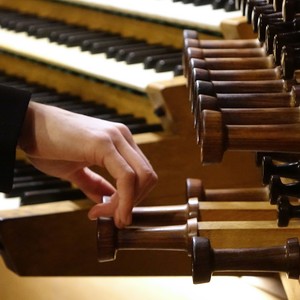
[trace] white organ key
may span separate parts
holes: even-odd
[[[18,208],[21,206],[21,199],[20,197],[6,198],[4,193],[0,193],[0,211],[3,210],[17,209]]]
[[[179,25],[190,26],[200,29],[211,30],[216,32],[220,32],[220,28],[221,22],[227,19],[234,18],[242,16],[242,12],[238,10],[238,11],[227,12],[223,9],[213,9],[212,5],[195,6],[191,3],[187,4],[180,2],[172,2],[172,0],[126,0],[128,1],[120,0],[58,0],[56,1],[74,3],[87,6],[104,9],[108,11],[115,11],[121,13],[129,14],[151,19],[155,19],[161,21]]]
[[[145,70],[142,63],[129,65],[124,62],[117,62],[114,58],[107,59],[105,54],[92,54],[86,51],[81,51],[81,47],[68,47],[50,42],[47,38],[37,39],[22,32],[18,33],[0,27],[0,49],[43,62],[52,65],[70,70],[85,75],[139,91],[144,92],[147,86],[152,82],[172,79],[174,76],[173,72],[168,72],[156,73],[155,70],[149,69]]]

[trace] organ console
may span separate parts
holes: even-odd
[[[241,154],[241,158],[251,171],[246,176],[230,154],[223,166],[209,166],[202,168],[194,162],[200,158],[195,144],[194,132],[189,109],[182,100],[187,98],[187,91],[182,71],[181,55],[182,45],[182,28],[175,21],[157,22],[153,18],[141,20],[140,16],[129,16],[115,11],[74,2],[34,0],[28,1],[12,1],[0,0],[1,43],[0,64],[2,81],[17,87],[33,89],[33,100],[66,108],[80,113],[84,113],[125,123],[131,130],[135,140],[153,165],[160,179],[157,187],[143,204],[181,204],[185,198],[185,178],[200,176],[207,186],[214,186],[219,177],[219,188],[227,188],[238,182],[249,187],[260,185],[259,170],[253,163],[253,153]],[[87,275],[190,274],[185,258],[175,256],[180,263],[161,270],[161,262],[166,260],[165,254],[153,254],[157,262],[146,268],[132,267],[130,254],[107,266],[94,263],[97,251],[94,237],[90,234],[94,229],[94,224],[85,217],[91,205],[75,187],[27,190],[18,196],[2,200],[4,209],[0,211],[1,253],[10,269],[21,275]],[[201,37],[213,40],[228,36],[220,28],[211,30],[202,29]],[[238,26],[230,35],[240,32],[245,38],[249,29],[242,30],[238,23],[245,18],[240,17],[235,21],[229,17],[231,27]],[[25,241],[29,246],[21,252],[17,251]],[[236,168],[236,173],[228,174],[228,166]],[[181,7],[187,4],[168,3],[173,7]],[[14,238],[20,230],[25,233],[18,239]],[[131,51],[133,46],[141,50],[138,54]],[[183,153],[189,160],[180,158],[178,153]],[[144,256],[135,255],[135,259],[142,261]],[[151,56],[145,56],[149,45]],[[20,190],[21,184],[16,182],[14,186]],[[99,107],[106,110],[104,114],[98,111]],[[106,36],[104,40],[97,39],[102,35]],[[19,159],[23,158],[22,153],[18,153]],[[40,89],[47,89],[41,95]],[[66,256],[61,253],[73,253]]]
[[[235,11],[225,16],[225,9],[213,10],[221,1],[200,6],[198,1],[186,4],[181,1],[145,1],[142,8],[134,1],[68,0],[45,1],[39,0],[12,2],[0,0],[0,67],[7,84],[33,89],[33,100],[104,118],[123,122],[131,129],[135,139],[158,172],[160,183],[143,205],[133,209],[133,225],[118,231],[110,218],[98,219],[97,240],[93,237],[94,225],[84,216],[91,205],[79,191],[65,183],[52,179],[29,179],[34,187],[34,192],[28,181],[17,176],[12,193],[3,200],[4,209],[0,213],[0,249],[7,266],[20,275],[164,275],[177,274],[192,275],[194,283],[208,282],[214,272],[274,272],[287,273],[290,278],[299,279],[299,224],[297,163],[278,159],[273,153],[293,156],[299,152],[298,145],[298,47],[294,40],[299,38],[297,17],[298,7],[297,1],[235,1]],[[271,154],[258,168],[255,164],[254,156],[256,152]],[[200,176],[202,180],[189,179],[183,184],[186,178]],[[40,87],[49,89],[41,95]],[[261,187],[261,170],[263,170],[263,187]],[[144,264],[145,256],[151,263]],[[14,238],[22,230],[22,236]],[[101,263],[95,264],[96,256]]]

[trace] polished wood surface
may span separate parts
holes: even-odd
[[[298,238],[289,238],[284,245],[275,247],[253,248],[227,249],[214,249],[212,248],[208,239],[200,237],[192,237],[193,253],[192,259],[193,281],[195,283],[204,283],[210,281],[212,273],[221,271],[225,272],[236,271],[241,272],[245,270],[251,272],[260,271],[280,273],[284,273],[285,272],[290,279],[299,279],[300,272],[299,267],[299,251],[300,251]]]
[[[168,81],[151,83],[144,94],[129,93],[123,89],[119,89],[102,82],[68,72],[3,52],[0,56],[0,68],[10,75],[21,76],[31,82],[35,82],[57,90],[80,96],[84,101],[91,99],[117,108],[120,113],[128,113],[133,111],[136,116],[145,117],[149,123],[161,122],[164,132],[135,134],[134,139],[150,161],[159,176],[159,183],[143,203],[144,205],[181,204],[185,202],[186,189],[185,182],[187,177],[201,177],[206,187],[214,187],[225,188],[243,185],[249,187],[260,186],[260,171],[253,163],[255,153],[242,153],[238,156],[229,154],[220,166],[201,167],[199,150],[195,145],[195,137],[191,112],[188,106],[186,80],[180,76]],[[9,268],[18,274],[26,276],[79,275],[153,275],[190,274],[190,261],[176,252],[174,257],[178,263],[167,268],[161,269],[161,263],[172,258],[164,253],[153,254],[152,265],[144,264],[144,254],[135,255],[134,262],[131,254],[125,254],[123,258],[111,264],[101,265],[96,262],[95,224],[87,219],[87,213],[91,204],[89,200],[67,201],[35,205],[14,210],[1,211],[1,229],[2,253]],[[71,6],[67,9],[63,4],[39,0],[15,2],[0,0],[1,7],[15,8],[23,12],[36,13],[41,16],[49,17],[94,29],[102,29],[120,33],[124,36],[134,36],[138,38],[144,38],[149,42],[182,47],[182,30],[175,28],[168,28],[164,25],[144,22],[137,19],[126,20],[122,17],[81,7]],[[250,173],[245,174],[237,160],[243,160]],[[110,180],[112,180],[105,171],[96,169]],[[25,233],[19,239],[15,238],[19,232]],[[212,37],[200,34],[200,36],[211,39]],[[184,152],[184,159],[178,155]],[[24,157],[20,151],[17,156]],[[24,249],[24,243],[30,245]],[[157,116],[158,111],[164,113]],[[228,172],[234,168],[235,172]]]
[[[259,247],[268,247],[275,244],[280,243],[292,236],[297,236],[299,229],[299,222],[291,222],[290,226],[280,228],[272,221],[217,221],[197,222],[197,218],[188,219],[186,224],[166,226],[129,226],[119,230],[114,226],[112,218],[99,218],[97,227],[98,249],[98,260],[102,262],[115,260],[118,252],[122,250],[142,250],[179,251],[184,251],[190,256],[192,252],[191,238],[197,236],[204,237],[210,240],[211,244],[218,248],[238,248],[251,247],[254,243]]]

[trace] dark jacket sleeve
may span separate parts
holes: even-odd
[[[0,84],[0,192],[8,192],[11,190],[13,182],[13,172],[16,155],[16,149],[18,140],[29,102],[31,96],[29,92],[5,86]]]

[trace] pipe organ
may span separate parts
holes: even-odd
[[[290,281],[298,283],[300,248],[298,240],[300,224],[299,199],[299,87],[298,2],[294,0],[186,1],[157,0],[137,1],[67,0],[48,0],[14,1],[0,0],[0,82],[32,91],[32,100],[96,117],[124,123],[129,127],[136,141],[157,172],[160,180],[158,185],[141,206],[133,209],[133,225],[118,231],[109,217],[97,220],[97,239],[94,235],[96,225],[87,219],[86,214],[91,204],[79,190],[69,184],[41,173],[28,164],[20,152],[16,164],[13,191],[0,199],[0,250],[7,267],[18,274],[27,276],[88,275],[192,275],[194,283],[208,282],[214,273],[245,274],[286,273]]]

